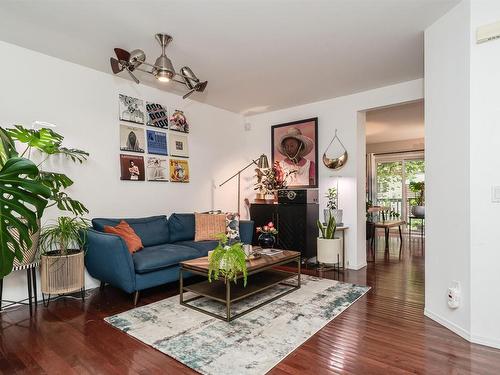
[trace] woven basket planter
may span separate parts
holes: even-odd
[[[73,250],[69,255],[62,255],[52,252],[41,255],[41,287],[42,293],[50,295],[65,294],[81,291],[84,287],[84,252],[80,250]]]
[[[38,245],[40,234],[40,227],[41,227],[39,218],[37,222],[39,229],[34,233],[30,237],[32,242],[32,246],[28,249],[23,252],[23,259],[24,260],[20,261],[15,257],[13,263],[13,268],[19,268],[28,264],[30,264],[37,260]],[[16,228],[10,227],[8,230],[15,239],[19,242],[19,233]]]

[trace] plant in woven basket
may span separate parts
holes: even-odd
[[[247,280],[247,271],[246,258],[242,242],[229,243],[229,239],[224,233],[218,236],[219,243],[218,245],[209,256],[209,265],[208,278],[210,283],[213,279],[217,281],[221,275],[224,278],[226,282],[234,281],[236,283],[238,277],[242,274],[244,281],[244,286],[246,286]]]
[[[59,255],[66,255],[75,250],[80,251],[84,244],[86,239],[85,236],[86,230],[89,226],[89,220],[79,217],[72,217],[62,216],[53,222],[44,226],[40,236],[40,248],[44,254]]]

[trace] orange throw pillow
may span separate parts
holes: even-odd
[[[104,232],[118,235],[119,236],[124,239],[129,251],[131,254],[143,248],[142,242],[139,236],[135,232],[126,221],[122,220],[118,225],[114,227],[110,226],[104,226]]]
[[[224,214],[205,214],[195,213],[195,241],[213,240],[217,240],[217,235],[225,233],[226,229],[226,219]]]

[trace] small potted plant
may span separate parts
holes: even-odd
[[[246,286],[247,280],[247,273],[246,256],[241,242],[236,242],[230,243],[228,237],[224,234],[218,235],[219,242],[218,246],[209,254],[209,264],[208,279],[210,283],[213,279],[217,281],[221,275],[226,283],[228,281],[233,281],[236,283],[238,276],[241,274],[244,280],[244,286]]]
[[[408,185],[411,191],[417,194],[416,198],[414,198],[412,203],[414,203],[411,208],[412,215],[418,218],[422,218],[425,217],[425,208],[424,204],[425,190],[425,181],[417,182],[413,181]]]
[[[321,233],[321,237],[317,237],[317,259],[318,263],[331,264],[339,264],[340,260],[340,254],[342,254],[342,244],[341,239],[335,237],[336,228],[336,224],[334,216],[329,216],[325,226],[318,220],[317,224],[319,229]]]
[[[85,234],[88,227],[88,220],[78,217],[67,217],[63,216],[58,218],[55,222],[49,224],[43,227],[40,235],[41,261],[41,288],[43,294],[52,295],[58,295],[72,293],[78,291],[82,292],[82,299],[84,288],[84,252],[82,249],[85,242]]]
[[[325,223],[328,222],[330,216],[334,216],[336,223],[342,223],[343,215],[343,210],[338,208],[338,193],[336,188],[329,188],[325,196],[327,199],[327,207],[324,211],[324,219]]]
[[[273,223],[274,222],[269,222],[268,224],[261,227],[257,227],[256,229],[257,233],[261,233],[260,234],[258,238],[259,245],[264,249],[269,248],[273,248],[275,244],[276,240],[275,239],[275,235],[279,233],[278,232]]]

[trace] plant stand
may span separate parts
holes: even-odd
[[[84,251],[78,251],[78,252],[66,255],[51,255],[45,254],[41,256],[41,287],[44,306],[47,307],[50,302],[51,296],[55,295],[59,297],[65,296],[72,293],[79,292],[81,293],[82,302],[84,302],[84,293],[85,289],[84,284]]]
[[[33,262],[25,265],[19,266],[13,268],[13,271],[17,271],[26,270],[27,276],[28,298],[19,301],[15,301],[7,300],[2,299],[3,285],[3,278],[0,278],[0,311],[5,308],[18,304],[25,305],[29,305],[30,312],[30,316],[32,316],[33,310],[33,298],[35,303],[35,309],[38,303],[37,298],[36,273],[36,269],[40,263],[38,262]],[[2,305],[2,302],[6,302],[6,305]],[[28,300],[28,302],[24,301]]]

